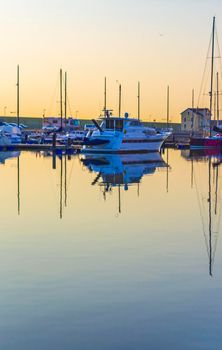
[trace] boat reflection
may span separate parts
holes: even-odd
[[[20,152],[18,151],[3,151],[1,152],[0,153],[0,164],[5,164],[5,161],[8,159],[12,158],[16,158],[20,156]]]
[[[98,155],[85,155],[81,160],[86,167],[91,171],[97,173],[97,175],[92,183],[92,185],[99,183],[100,185],[104,185],[105,189],[108,191],[110,187],[121,186],[127,191],[129,185],[138,184],[141,180],[144,175],[153,174],[158,168],[162,168],[167,166],[159,152],[153,152],[155,153],[133,154],[105,155],[104,154]]]

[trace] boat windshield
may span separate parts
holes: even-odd
[[[107,118],[105,122],[106,123],[105,126],[106,124],[106,129],[109,129],[114,130],[114,120],[112,119]]]
[[[141,122],[137,120],[134,120],[130,122],[130,126],[135,126],[133,127],[137,126],[141,126]]]
[[[107,118],[105,121],[105,128],[111,130],[115,130],[122,131],[123,129],[123,120],[119,119],[121,120],[115,119],[111,119]]]

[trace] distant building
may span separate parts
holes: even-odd
[[[198,132],[200,131],[209,130],[211,117],[210,116],[210,110],[207,108],[188,108],[181,113],[181,131],[186,131],[190,132],[194,131]]]
[[[42,125],[44,128],[49,127],[54,127],[59,129],[61,126],[61,118],[59,117],[44,117],[43,120],[43,125]],[[80,126],[80,124],[78,119],[70,118],[65,119],[64,117],[62,120],[62,128],[65,129],[71,129],[69,130],[78,129]]]

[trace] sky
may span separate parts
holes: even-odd
[[[113,110],[113,114],[118,114],[118,83],[122,84],[122,113],[129,112],[131,116],[137,116],[137,81],[141,83],[141,118],[147,121],[166,121],[166,97],[167,85],[170,85],[170,121],[179,122],[181,111],[191,106],[193,88],[195,92],[195,106],[197,102],[212,28],[212,17],[216,16],[218,39],[221,48],[222,34],[222,0],[216,0],[58,0],[0,0],[1,63],[0,68],[0,115],[16,115],[16,66],[20,65],[20,114],[24,116],[42,117],[43,113],[47,116],[59,115],[59,70],[67,71],[68,85],[68,114],[80,118],[92,118],[98,116],[103,108],[104,84],[104,77],[107,76],[107,107]],[[207,97],[201,102],[203,107],[209,107],[209,98]],[[220,73],[221,87],[222,81]]]

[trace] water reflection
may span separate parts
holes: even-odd
[[[195,183],[195,186],[203,232],[207,253],[209,260],[209,275],[213,276],[213,268],[221,222],[222,203],[221,199],[221,184],[219,180],[219,176],[218,169],[222,162],[222,155],[220,150],[214,149],[210,150],[182,150],[181,154],[186,160],[191,161],[191,189]],[[207,163],[206,174],[201,173],[198,163]],[[204,175],[207,176],[207,186],[202,184],[201,181]]]
[[[1,152],[0,153],[0,164],[5,164],[6,160],[10,159],[11,158],[15,158],[20,156],[20,152],[18,151],[3,151]]]
[[[106,194],[112,191],[113,186],[118,188],[119,209],[119,213],[121,213],[121,187],[126,191],[128,190],[129,186],[137,184],[137,192],[139,197],[139,185],[144,175],[149,175],[154,174],[158,169],[163,168],[167,166],[159,152],[153,152],[155,153],[139,154],[105,155],[104,154],[98,155],[85,155],[81,160],[90,172],[94,172],[97,174],[91,184],[94,186],[96,184],[103,188],[103,196],[106,200]]]
[[[1,319],[0,349],[32,349],[35,343],[37,348],[69,349],[154,349],[175,348],[175,343],[180,350],[220,349],[220,326],[221,315],[221,288],[222,266],[221,243],[218,239],[221,210],[221,191],[220,156],[181,154],[179,150],[169,150],[162,154],[134,156],[79,156],[55,156],[54,165],[52,154],[28,152],[22,152],[20,158],[7,159],[0,169],[2,187],[0,195],[1,229],[0,241],[1,253],[1,291],[0,295]],[[169,179],[169,192],[165,185]],[[167,168],[167,158],[171,166]],[[69,343],[64,343],[64,339],[69,339]]]
[[[144,175],[154,174],[158,168],[166,167],[166,163],[164,161],[162,157],[159,153],[149,153],[147,154],[136,154],[114,155],[86,155],[81,159],[84,165],[88,167],[89,171],[92,171],[98,174],[97,175],[91,185],[95,185],[101,179],[100,183],[109,190],[110,187],[123,186],[126,191],[129,185],[140,183],[141,180]]]

